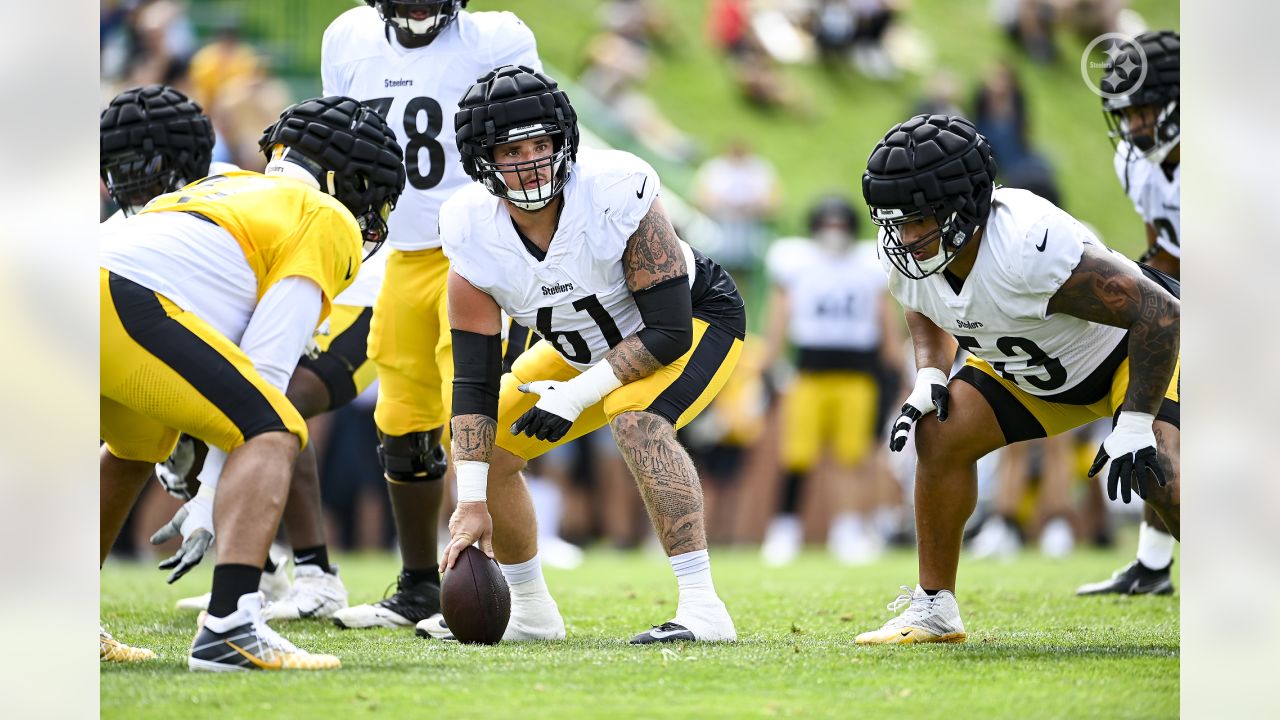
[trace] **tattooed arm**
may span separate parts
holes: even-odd
[[[1130,380],[1122,410],[1153,414],[1157,412],[1170,382],[1179,356],[1180,302],[1170,294],[1131,265],[1102,248],[1086,243],[1080,262],[1062,286],[1049,301],[1047,313],[1063,313],[1094,322],[1129,329]]]
[[[659,200],[655,200],[650,209],[630,238],[622,258],[627,285],[635,297],[646,326],[627,338],[607,352],[605,359],[623,385],[644,378],[683,355],[692,344],[692,303],[688,285],[689,272],[675,232]]]
[[[451,269],[448,280],[448,304],[449,320],[454,338],[453,349],[455,372],[452,408],[454,412],[451,422],[453,461],[489,462],[495,440],[498,390],[501,366],[501,316],[499,308],[491,296],[476,288]]]

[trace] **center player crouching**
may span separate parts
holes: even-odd
[[[680,588],[674,619],[635,636],[631,643],[736,640],[734,624],[713,586],[705,536],[701,487],[694,466],[674,431],[693,419],[721,389],[738,360],[745,331],[744,305],[729,274],[677,237],[659,201],[659,178],[647,164],[626,152],[578,150],[579,135],[573,108],[553,79],[524,67],[504,66],[481,78],[465,94],[455,119],[458,146],[467,172],[478,184],[459,191],[441,209],[441,237],[452,266],[448,287],[455,367],[452,428],[460,501],[450,523],[452,539],[441,567],[451,566],[461,549],[476,541],[502,565],[512,591],[511,625],[518,635],[529,622],[545,616],[564,627],[543,582],[536,554],[536,520],[520,472],[526,461],[608,423],[640,489]],[[500,380],[500,310],[542,336]]]

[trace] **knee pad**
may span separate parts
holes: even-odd
[[[448,466],[447,456],[438,440],[439,434],[430,432],[417,432],[401,436],[386,435],[379,429],[378,434],[379,441],[378,456],[380,464],[387,477],[396,482],[419,482],[439,480],[444,476]]]

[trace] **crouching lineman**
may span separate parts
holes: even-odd
[[[1107,492],[1129,502],[1134,491],[1156,511],[1176,538],[1179,532],[1179,306],[1177,282],[1105,248],[1079,221],[1028,191],[994,187],[996,166],[986,139],[961,117],[920,115],[890,129],[870,155],[862,189],[874,222],[881,226],[881,257],[893,296],[904,306],[919,368],[915,384],[891,432],[891,451],[901,451],[914,425],[918,457],[915,491],[920,583],[889,606],[905,610],[878,630],[857,635],[858,643],[963,642],[966,635],[954,593],[963,527],[976,502],[975,462],[1005,444],[1061,433],[1101,417],[1115,420],[1088,474],[1094,475],[1111,459]],[[949,382],[947,373],[960,346],[972,355]]]
[[[574,110],[553,79],[525,67],[503,66],[478,80],[461,99],[455,121],[457,143],[467,174],[479,184],[459,191],[441,209],[441,235],[451,266],[448,289],[455,369],[451,425],[460,499],[450,523],[452,538],[440,568],[451,566],[461,549],[475,542],[497,559],[512,590],[512,611],[507,637],[564,637],[563,623],[542,579],[532,502],[520,474],[525,462],[608,423],[641,491],[657,534],[669,557],[680,591],[675,618],[633,637],[632,644],[678,641],[735,641],[735,626],[713,586],[705,536],[701,488],[694,465],[674,432],[698,414],[723,386],[740,356],[746,315],[734,282],[724,270],[677,238],[658,198],[660,180],[646,163],[625,152],[578,150],[579,134]],[[542,336],[501,380],[500,311]]]
[[[327,669],[341,665],[337,657],[307,654],[264,625],[257,589],[268,546],[278,524],[294,461],[307,438],[305,424],[283,391],[311,333],[329,312],[331,300],[351,284],[362,262],[362,243],[376,248],[386,237],[386,218],[405,184],[401,150],[380,116],[348,97],[327,97],[291,106],[267,131],[262,143],[270,158],[266,175],[241,171],[213,176],[153,200],[133,219],[104,235],[100,270],[101,324],[101,520],[104,547],[109,547],[153,467],[170,454],[182,431],[228,453],[213,514],[220,545],[207,618],[191,646],[187,667],[194,670]]]
[[[1178,32],[1160,31],[1141,34],[1133,40],[1143,49],[1147,66],[1141,85],[1130,88],[1125,81],[1103,99],[1103,109],[1116,150],[1114,165],[1119,181],[1146,225],[1148,248],[1140,260],[1176,279],[1180,278],[1180,42]],[[1083,585],[1076,590],[1078,595],[1113,594],[1169,594],[1173,592],[1171,572],[1175,540],[1148,506],[1144,509],[1135,561],[1116,571],[1109,579]],[[1112,60],[1118,64],[1131,60],[1127,52]]]

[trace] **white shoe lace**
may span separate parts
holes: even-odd
[[[930,614],[933,609],[933,603],[936,597],[925,594],[915,595],[914,590],[907,586],[899,586],[903,592],[897,598],[886,606],[889,611],[894,612],[905,609],[901,614],[891,619],[883,626],[885,629],[896,628],[915,624]]]
[[[265,620],[259,616],[254,618],[252,623],[255,632],[261,641],[268,646],[280,652],[291,654],[306,654],[266,624]]]

